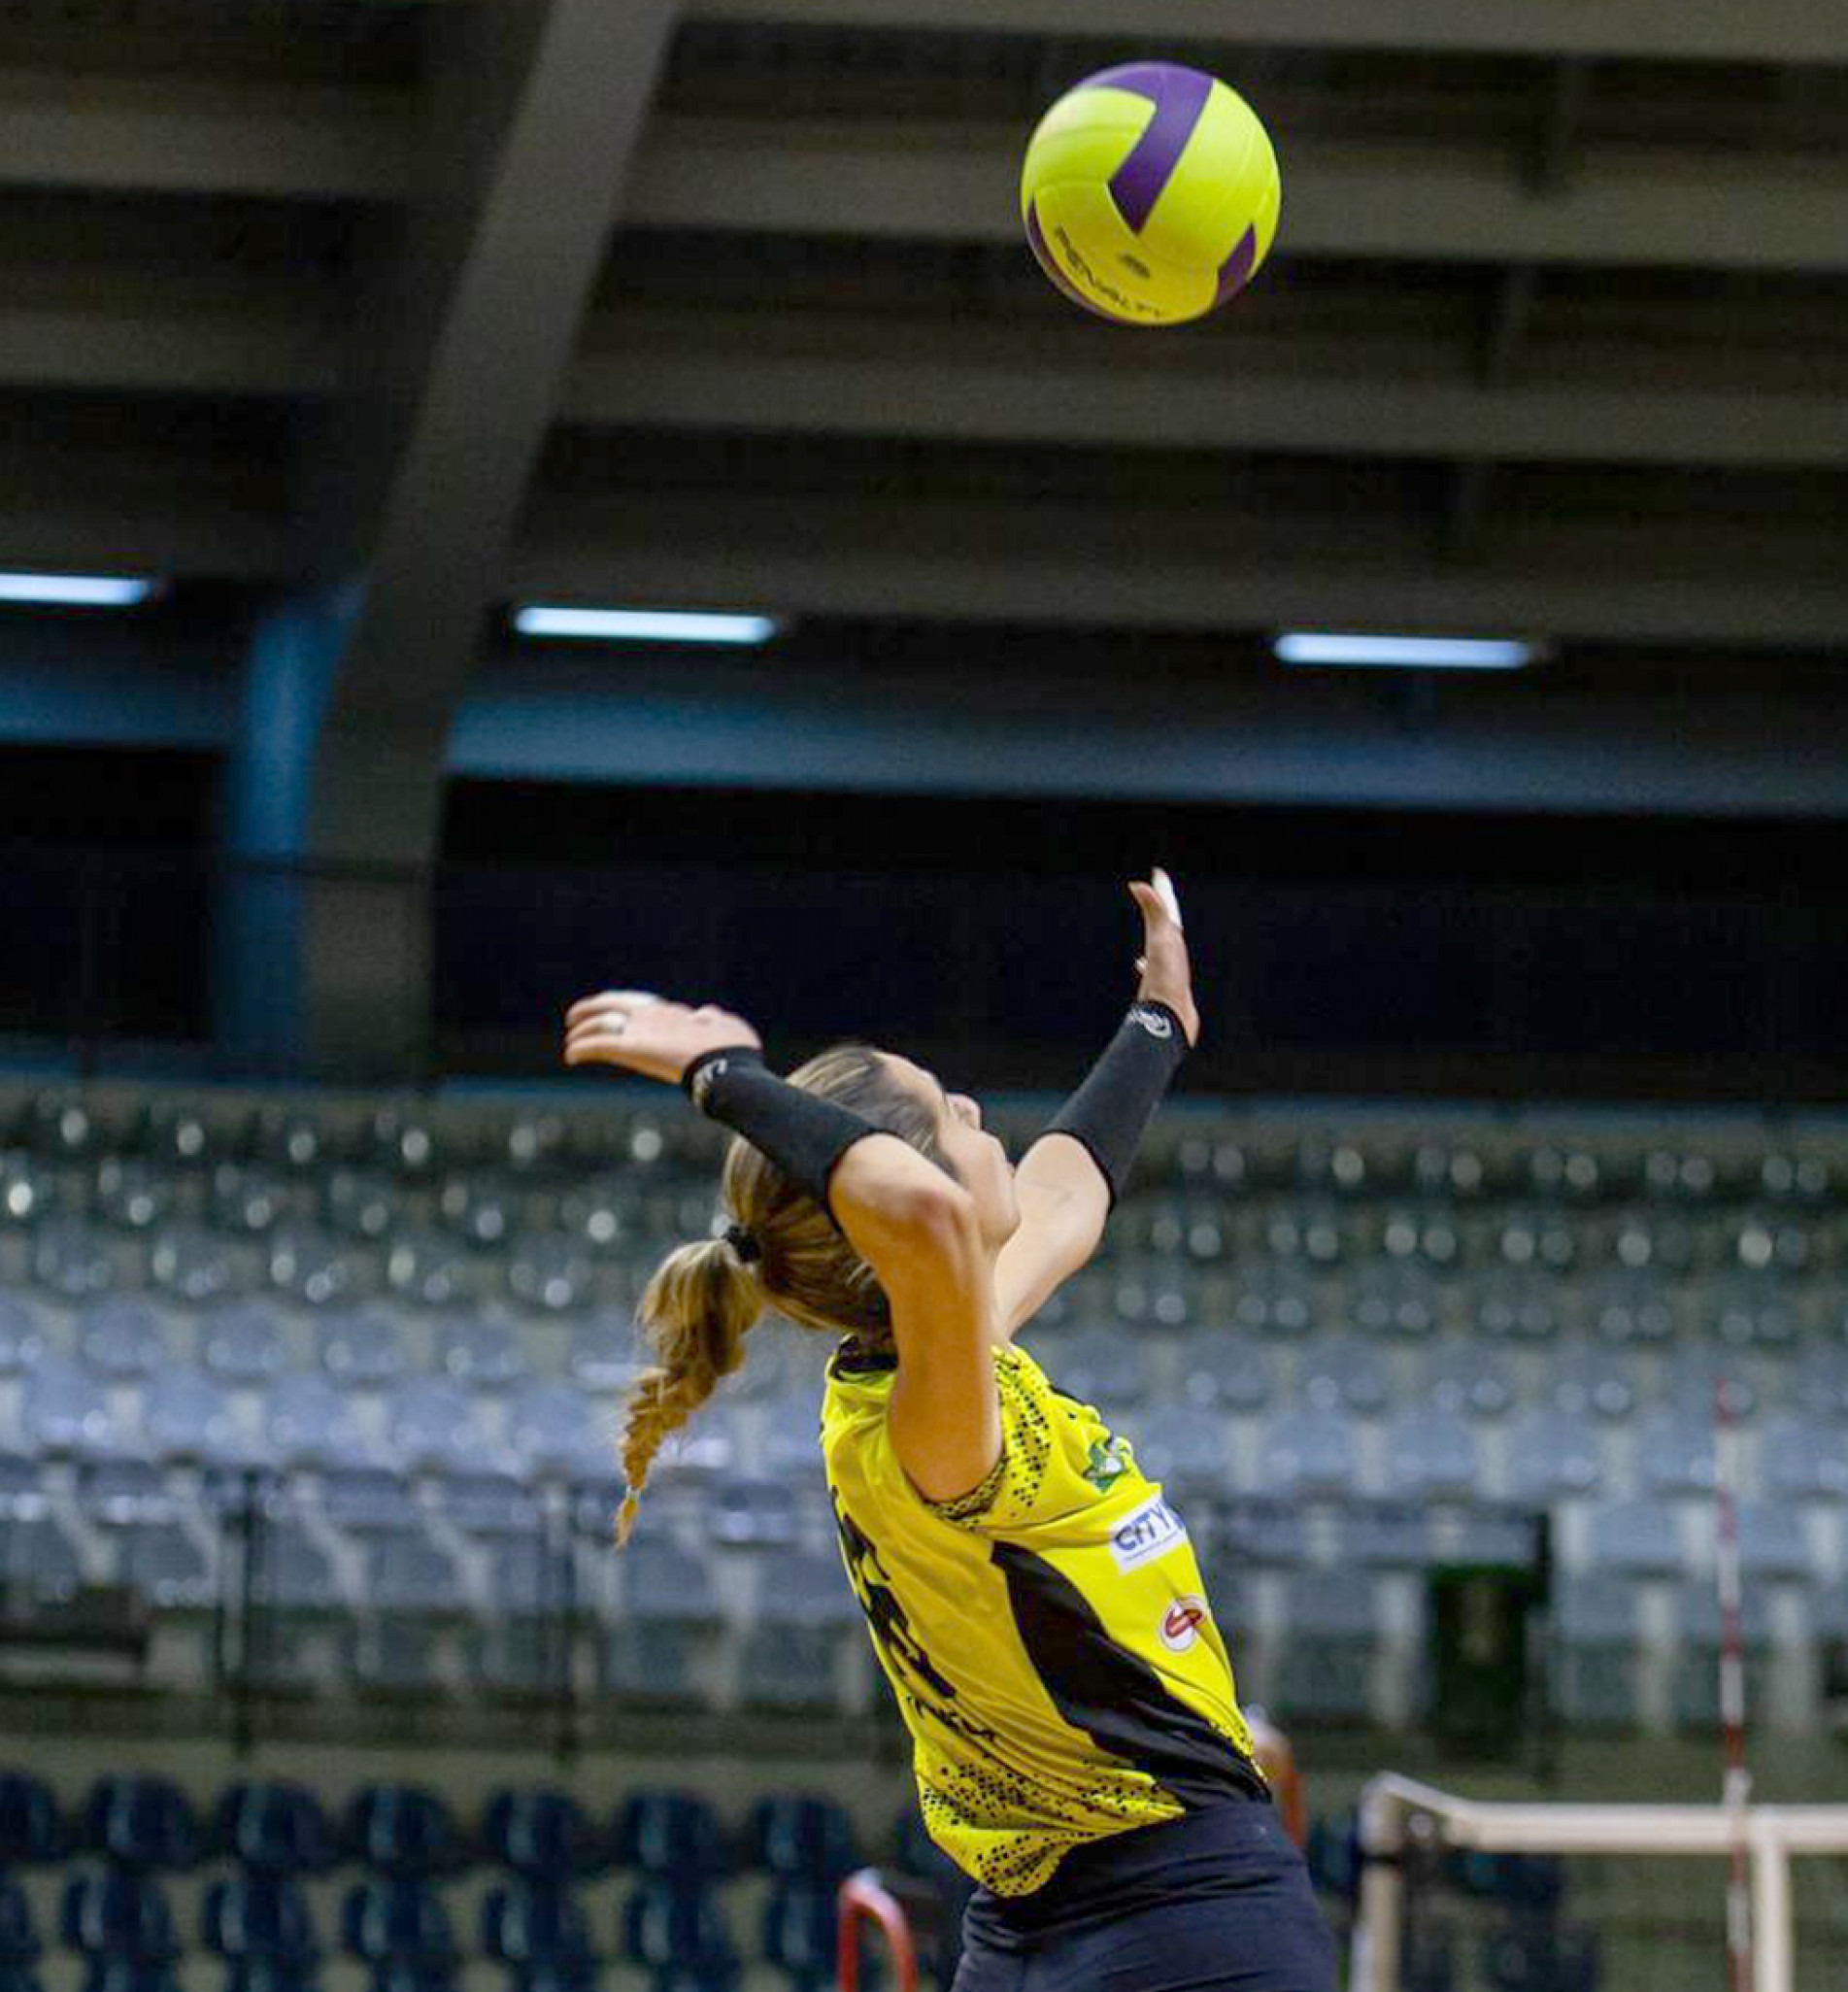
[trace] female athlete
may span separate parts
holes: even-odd
[[[1334,1948],[1260,1770],[1185,1524],[1093,1408],[1059,1394],[1013,1337],[1093,1253],[1142,1134],[1199,1027],[1177,899],[1162,872],[1129,886],[1145,925],[1138,995],[1112,1044],[1015,1169],[974,1102],[899,1055],[839,1046],[782,1080],[765,1067],[758,1034],[737,1015],[620,990],[585,998],[568,1012],[564,1057],[685,1085],[696,1107],[735,1131],[722,1172],[724,1234],[670,1253],[650,1283],[639,1313],[656,1359],[632,1395],[622,1449],[628,1491],[618,1526],[626,1540],[655,1450],[743,1360],[748,1332],[767,1302],[791,1321],[842,1338],[828,1365],[821,1438],[846,1567],[913,1741],[917,1786],[930,1837],[974,1879],[955,1992],[1331,1992]]]

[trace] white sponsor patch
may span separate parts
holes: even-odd
[[[1189,1539],[1186,1525],[1162,1496],[1157,1494],[1126,1516],[1113,1529],[1110,1540],[1113,1557],[1120,1570],[1126,1571],[1163,1555]]]
[[[1193,1646],[1209,1615],[1205,1601],[1197,1596],[1190,1594],[1176,1599],[1166,1610],[1159,1628],[1159,1634],[1164,1645],[1171,1651],[1182,1652]]]

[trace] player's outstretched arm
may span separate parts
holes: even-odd
[[[1143,943],[1135,1003],[1126,1024],[1083,1086],[1025,1155],[1015,1173],[1022,1224],[997,1262],[997,1308],[1001,1330],[1010,1338],[1098,1248],[1112,1204],[1147,1124],[1184,1052],[1198,1040],[1199,1023],[1178,897],[1166,872],[1157,867],[1149,881],[1132,881],[1127,888],[1143,918]]]

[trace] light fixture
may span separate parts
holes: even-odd
[[[763,645],[779,633],[781,625],[773,617],[757,614],[582,607],[531,603],[516,609],[514,627],[521,636],[605,642],[656,643],[743,647]]]
[[[154,583],[143,578],[121,576],[19,572],[0,572],[0,602],[32,605],[111,608],[126,608],[140,605],[154,591]]]
[[[1514,670],[1526,666],[1543,654],[1539,645],[1515,639],[1480,639],[1295,631],[1278,635],[1273,650],[1278,660],[1288,665],[1418,669]]]

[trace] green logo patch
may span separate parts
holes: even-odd
[[[1089,1463],[1082,1476],[1100,1492],[1105,1492],[1124,1474],[1128,1471],[1132,1463],[1127,1442],[1114,1435],[1106,1439],[1092,1441],[1090,1448]]]

